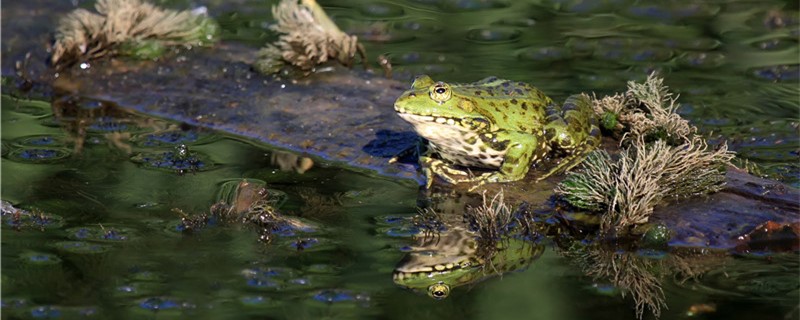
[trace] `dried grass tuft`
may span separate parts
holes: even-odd
[[[592,151],[576,172],[568,173],[567,178],[558,185],[556,192],[561,195],[571,204],[577,207],[603,213],[600,232],[610,234],[627,233],[630,228],[636,225],[647,223],[654,206],[666,199],[687,197],[720,191],[725,183],[725,170],[733,158],[733,153],[728,151],[726,143],[712,150],[701,136],[694,133],[698,130],[674,112],[677,108],[676,99],[668,92],[661,79],[651,75],[644,84],[629,83],[628,93],[595,100],[595,107],[598,112],[617,112],[622,125],[630,129],[623,136],[621,143],[625,146],[616,160],[603,150]]]
[[[517,214],[517,210],[507,204],[504,197],[504,192],[502,189],[489,199],[484,191],[482,195],[482,204],[475,207],[468,207],[465,212],[464,216],[471,229],[474,229],[478,235],[478,254],[484,261],[492,261],[492,257],[497,253],[499,246],[498,242],[506,240],[515,228],[526,238],[532,238],[535,232],[532,228],[526,216]],[[495,269],[493,264],[487,267]]]
[[[141,0],[99,0],[95,6],[96,13],[83,9],[76,9],[60,20],[56,32],[51,61],[55,67],[68,66],[78,61],[95,59],[108,55],[114,55],[126,50],[123,46],[128,46],[129,54],[134,54],[137,49],[147,50],[179,45],[207,45],[216,41],[217,25],[206,14],[204,10],[180,11],[160,8]]]
[[[357,52],[363,61],[367,61],[363,46],[358,43],[357,37],[346,34],[337,27],[314,0],[303,0],[299,3],[295,0],[283,0],[277,5],[272,8],[273,15],[277,20],[277,24],[270,28],[280,34],[279,39],[273,44],[269,44],[259,52],[255,67],[264,74],[276,73],[287,63],[296,67],[305,72],[311,72],[316,66],[331,60],[335,60],[348,67],[352,67]]]

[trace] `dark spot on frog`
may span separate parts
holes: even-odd
[[[477,96],[480,96],[482,92],[479,90],[477,90],[473,93]]]
[[[462,147],[464,151],[465,151],[469,153],[473,152],[474,150],[474,148],[472,146],[468,145],[463,145]]]
[[[506,140],[500,141],[493,140],[492,147],[493,149],[498,150],[506,150],[510,142],[510,140]]]
[[[515,99],[511,99],[513,100],[510,100],[510,103],[515,105],[519,102]]]
[[[555,135],[555,130],[551,129],[549,129],[545,131],[545,137],[546,141],[551,141],[554,139]]]
[[[528,107],[527,102],[523,101],[521,105],[522,109],[524,110],[528,110]]]
[[[566,112],[570,111],[575,110],[579,107],[573,103],[567,103],[563,105],[562,108],[563,111]]]
[[[489,102],[489,105],[493,107],[497,107],[496,106],[495,102]]]
[[[508,81],[504,81],[503,83],[502,81],[502,86],[504,87],[508,87],[510,86],[510,82]]]
[[[523,91],[521,89],[517,88],[513,90],[515,91],[514,92],[520,95],[524,94],[523,93]]]
[[[471,136],[465,140],[466,143],[472,145],[473,145],[477,142],[477,138],[475,136]]]

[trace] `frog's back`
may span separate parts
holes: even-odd
[[[526,83],[491,77],[486,78],[472,83],[454,85],[454,94],[473,101],[478,107],[479,112],[493,119],[494,123],[502,127],[513,128],[526,132],[530,131],[532,124],[542,123],[545,119],[547,105],[552,104],[552,100],[536,88]]]

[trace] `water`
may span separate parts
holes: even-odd
[[[635,319],[635,301],[612,284],[602,262],[617,261],[634,284],[655,280],[663,289],[667,309],[662,309],[662,320],[692,317],[715,319],[797,319],[799,257],[796,252],[735,255],[715,251],[627,252],[592,246],[566,249],[554,237],[539,239],[546,251],[526,269],[455,289],[446,300],[437,301],[394,285],[391,273],[413,243],[411,218],[418,213],[416,182],[382,177],[304,155],[274,149],[254,141],[125,111],[103,101],[82,99],[51,104],[2,96],[2,199],[27,212],[2,216],[2,318],[7,319],[77,318],[126,319],[154,318],[243,319],[347,318],[594,319]],[[364,40],[371,57],[388,52],[399,77],[422,72],[447,81],[472,81],[491,75],[531,82],[558,100],[577,91],[619,92],[628,80],[641,80],[650,70],[660,70],[685,104],[680,111],[715,141],[725,139],[744,157],[764,167],[767,175],[798,186],[798,112],[797,4],[786,2],[680,2],[664,6],[630,1],[473,1],[322,1],[339,25]],[[265,244],[251,225],[212,223],[194,232],[181,232],[181,213],[195,216],[209,211],[223,182],[245,178],[267,181],[268,188],[287,193],[287,201],[278,210],[286,216],[299,217],[318,227],[313,231],[281,234]],[[272,38],[267,31],[270,1],[207,1],[211,12],[222,21],[225,39],[259,46]],[[192,5],[189,1],[170,1],[176,8]],[[647,308],[643,317],[654,318]]]

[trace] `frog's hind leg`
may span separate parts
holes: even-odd
[[[551,147],[564,153],[565,157],[555,166],[538,178],[539,181],[555,173],[568,170],[582,162],[588,152],[596,148],[601,143],[600,132],[597,118],[594,113],[589,97],[585,95],[572,95],[565,102],[563,106],[551,105],[547,107],[547,124],[545,128],[545,139],[551,143]]]

